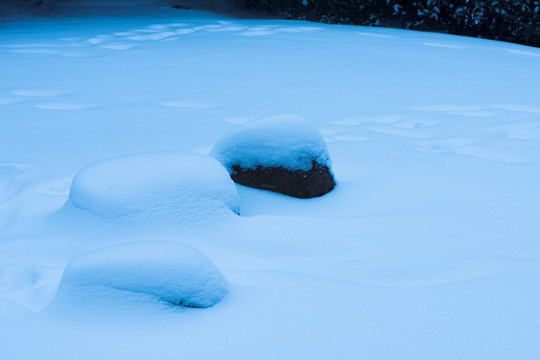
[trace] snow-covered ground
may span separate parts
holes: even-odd
[[[181,11],[147,17],[70,19],[6,22],[0,28],[0,359],[539,359],[540,350],[540,50],[506,43],[409,31],[264,20],[241,20]],[[232,205],[207,212],[208,190],[227,183],[204,155],[199,158],[211,169],[197,190],[177,194],[174,186],[193,185],[207,174],[195,166],[197,155],[189,156],[188,181],[179,170],[168,171],[165,163],[153,164],[149,152],[191,152],[207,155],[219,139],[250,120],[281,114],[301,115],[315,125],[326,138],[338,187],[323,197],[305,200],[238,186],[240,217],[234,213],[234,193],[223,192]],[[118,175],[100,161],[127,156],[121,166],[133,166],[134,184],[159,210],[159,216],[102,216],[68,200],[73,178],[86,167],[85,189],[108,189],[92,186],[92,169],[100,170],[116,184],[130,184],[126,171]],[[155,299],[171,285],[167,279],[153,281],[162,273],[176,275],[171,241],[189,245],[204,255],[184,255],[203,271],[213,263],[227,281],[228,292],[222,301],[207,309],[167,306]],[[167,188],[181,200],[193,192],[207,199],[193,207],[160,206],[159,199],[167,199]],[[96,275],[96,285],[125,284],[109,299],[106,291],[88,290],[78,281]],[[62,283],[76,284],[68,297],[56,292],[67,264],[70,275]],[[141,207],[137,193],[112,192],[112,201],[126,199]],[[141,256],[116,266],[123,250]],[[168,187],[160,187],[155,198],[149,189],[163,178]],[[81,259],[90,259],[91,267],[81,268]],[[180,276],[189,293],[193,287]]]

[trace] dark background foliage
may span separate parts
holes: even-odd
[[[434,31],[513,42],[540,47],[540,0],[453,0],[419,0],[415,1],[397,0],[245,0],[247,7],[253,9],[264,9],[271,12],[281,12],[293,19],[303,19],[328,23],[351,24],[373,26],[383,26],[428,31]]]
[[[337,24],[351,24],[371,26],[380,26],[427,31],[433,31],[505,41],[540,47],[540,0],[343,0],[0,0],[0,19],[15,15],[50,16],[83,16],[96,13],[114,15],[143,14],[161,7],[210,11],[236,16],[255,18],[283,18],[298,19]]]

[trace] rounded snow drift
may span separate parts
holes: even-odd
[[[70,190],[70,200],[75,207],[89,211],[101,217],[112,218],[131,216],[140,219],[155,217],[162,219],[171,220],[216,213],[219,209],[229,209],[238,214],[239,209],[239,199],[236,189],[227,172],[219,162],[207,156],[181,152],[156,152],[115,158],[99,162],[82,169],[74,178]]]
[[[222,163],[229,172],[232,179],[237,183],[251,187],[273,191],[300,198],[310,198],[323,195],[334,189],[335,183],[331,170],[331,163],[325,140],[318,130],[305,119],[296,115],[277,115],[252,121],[240,127],[220,140],[214,147],[210,155]]]
[[[84,254],[71,261],[64,270],[57,296],[82,302],[103,302],[108,297],[113,298],[117,296],[130,297],[128,296],[157,298],[172,304],[186,307],[203,308],[211,307],[221,301],[228,291],[227,281],[209,259],[193,248],[180,243],[163,241],[150,241],[119,244],[98,249]]]

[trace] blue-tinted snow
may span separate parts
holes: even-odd
[[[106,218],[126,218],[143,222],[149,218],[157,218],[164,222],[184,221],[189,223],[194,218],[209,216],[225,209],[238,213],[239,209],[239,201],[236,189],[227,172],[219,162],[207,156],[183,152],[157,152],[113,158],[90,165],[76,174],[70,189],[70,201],[75,207]]]
[[[4,23],[0,32],[0,355],[7,359],[102,359],[106,358],[277,359],[323,358],[418,359],[537,359],[540,352],[540,309],[538,302],[540,211],[540,49],[470,38],[396,30],[265,20],[241,20],[177,11],[152,17],[48,20]],[[73,177],[84,167],[108,158],[155,151],[190,151],[207,155],[219,139],[250,120],[286,113],[298,114],[311,122],[325,137],[339,187],[322,198],[301,200],[238,186],[242,216],[210,213],[194,222],[161,221],[159,217],[140,223],[114,218],[105,219],[66,205]],[[230,283],[229,295],[214,308],[169,310],[143,305],[137,315],[124,309],[129,304],[110,302],[107,314],[70,305],[48,308],[65,266],[78,255],[111,244],[155,239],[185,243],[207,255]]]
[[[312,168],[312,160],[331,168],[331,163],[325,140],[318,130],[305,119],[300,116],[282,114],[255,120],[241,126],[219,140],[212,150],[210,155],[217,159],[231,172],[233,165],[239,165],[244,168],[254,168],[258,166],[271,167],[277,167],[281,166],[293,170],[301,169],[306,171]]]
[[[227,282],[210,260],[193,248],[178,242],[149,241],[120,244],[98,249],[81,255],[69,263],[63,273],[59,288],[55,306],[71,306],[88,309],[98,304],[103,312],[108,307],[114,309],[116,300],[127,306],[135,298],[139,303],[141,295],[154,297],[153,301],[160,300],[173,305],[201,308],[210,307],[221,301],[228,291]]]

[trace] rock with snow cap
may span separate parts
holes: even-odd
[[[220,140],[214,147],[210,155],[222,163],[228,171],[235,182],[250,187],[273,191],[300,198],[310,198],[324,195],[334,188],[335,182],[331,168],[331,162],[325,141],[320,132],[305,119],[296,115],[277,115],[252,121],[240,127]]]
[[[70,191],[70,201],[77,208],[85,210],[101,217],[114,219],[127,218],[142,222],[152,218],[174,222],[181,220],[192,222],[198,218],[212,216],[219,212],[239,212],[239,199],[234,184],[221,164],[211,157],[184,152],[156,152],[119,157],[102,161],[91,165],[78,172],[73,180]]]
[[[56,302],[90,306],[103,305],[114,308],[120,303],[126,305],[133,304],[162,302],[184,307],[205,308],[210,307],[221,301],[228,292],[228,284],[220,272],[208,258],[193,248],[178,242],[166,241],[144,241],[124,243],[96,249],[78,256],[68,264],[63,274],[57,296]]]

